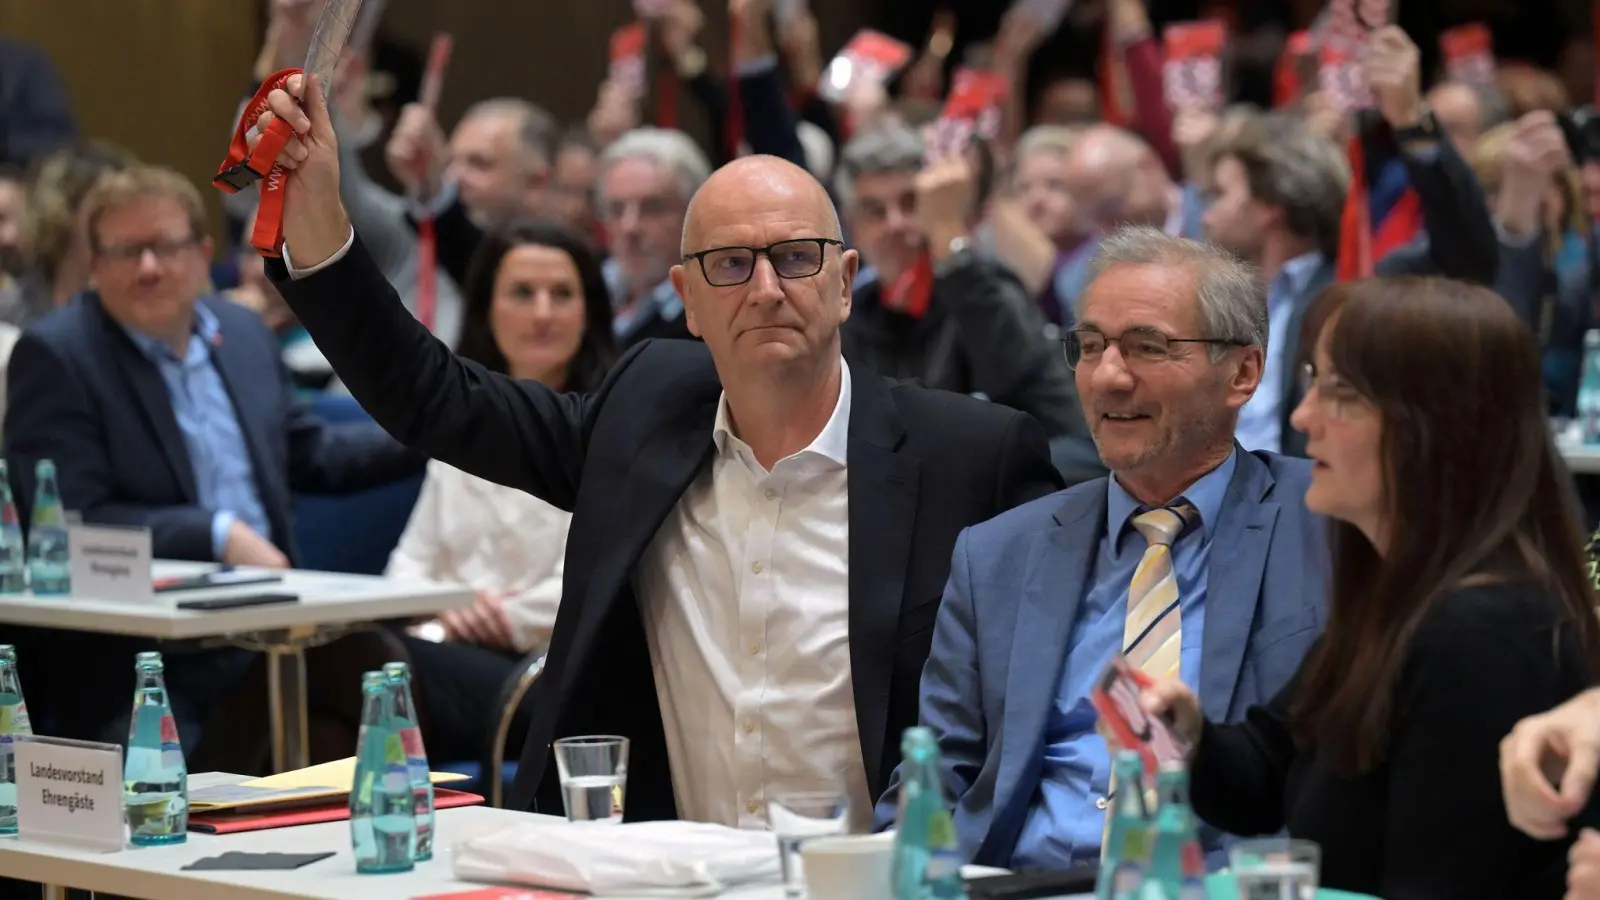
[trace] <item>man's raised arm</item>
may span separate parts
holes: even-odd
[[[265,133],[274,118],[282,118],[296,133],[278,157],[288,179],[283,201],[281,261],[268,259],[268,274],[345,385],[374,419],[402,443],[464,471],[528,492],[568,511],[574,503],[585,450],[586,421],[596,413],[599,398],[586,395],[559,395],[536,383],[515,381],[457,357],[410,314],[356,237],[340,200],[337,140],[320,89],[302,90],[302,76],[295,75],[284,90],[272,91],[256,132]]]

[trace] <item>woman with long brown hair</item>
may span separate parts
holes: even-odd
[[[1204,722],[1194,695],[1176,681],[1148,689],[1143,702],[1193,741],[1192,798],[1199,816],[1238,836],[1287,832],[1322,845],[1322,885],[1387,898],[1561,898],[1568,841],[1536,842],[1510,826],[1500,792],[1497,746],[1518,720],[1578,694],[1600,674],[1600,627],[1568,481],[1559,468],[1544,413],[1539,359],[1532,336],[1502,299],[1486,289],[1437,279],[1392,278],[1337,284],[1309,310],[1302,346],[1314,347],[1293,426],[1306,434],[1314,469],[1305,504],[1332,519],[1332,583],[1328,626],[1293,680],[1273,700],[1235,727]]]

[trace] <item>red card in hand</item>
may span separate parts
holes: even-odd
[[[864,30],[857,33],[831,62],[825,71],[818,89],[818,94],[830,103],[844,103],[848,98],[852,88],[863,79],[883,86],[911,60],[913,51],[910,45],[873,30]]]
[[[1219,20],[1176,23],[1167,26],[1163,33],[1165,60],[1163,67],[1164,94],[1168,107],[1174,110],[1185,109],[1215,110],[1220,108],[1224,102],[1221,55],[1227,42],[1226,24]]]
[[[1141,753],[1146,773],[1155,773],[1162,762],[1186,760],[1190,748],[1186,742],[1180,739],[1165,719],[1146,715],[1140,703],[1140,691],[1154,682],[1119,654],[1112,659],[1090,696],[1091,702],[1121,747]]]
[[[643,96],[646,88],[646,63],[645,58],[648,39],[647,26],[642,22],[634,22],[615,31],[610,40],[610,63],[608,79],[634,97]]]
[[[1445,66],[1449,79],[1463,83],[1475,85],[1485,85],[1494,83],[1496,76],[1492,34],[1487,27],[1480,23],[1473,23],[1450,29],[1441,34],[1439,40],[1440,48],[1445,59]]]
[[[973,139],[990,140],[998,134],[1004,104],[1010,92],[1010,80],[1001,73],[962,66],[954,73],[951,89],[939,119],[926,134],[926,162],[931,162],[942,157],[964,153]]]

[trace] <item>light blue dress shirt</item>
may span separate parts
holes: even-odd
[[[602,265],[602,273],[610,294],[612,303],[614,337],[619,341],[626,341],[638,328],[647,312],[654,310],[663,321],[672,321],[684,316],[684,306],[669,278],[652,288],[644,298],[630,310],[621,309],[628,299],[626,280],[619,265],[614,258],[608,258]]]
[[[167,343],[128,328],[123,328],[143,354],[155,364],[167,388],[172,408],[193,468],[198,506],[215,511],[212,524],[213,554],[220,560],[233,522],[239,520],[268,540],[272,539],[271,525],[260,498],[248,448],[232,400],[212,360],[211,347],[220,340],[220,325],[215,315],[202,304],[195,307],[193,330],[185,356],[180,360]]]
[[[1272,282],[1267,292],[1268,336],[1262,379],[1256,391],[1240,412],[1234,438],[1247,450],[1263,450],[1280,453],[1282,443],[1282,408],[1286,398],[1282,387],[1285,377],[1284,367],[1293,363],[1283,356],[1296,302],[1304,293],[1322,260],[1321,253],[1313,251],[1293,258],[1286,262]]]
[[[1097,715],[1089,700],[1090,690],[1114,654],[1122,649],[1129,583],[1148,545],[1131,524],[1132,517],[1146,509],[1112,478],[1108,487],[1106,527],[1095,558],[1087,592],[1079,606],[1067,658],[1039,750],[1043,755],[1040,783],[1023,826],[1012,862],[1012,868],[1064,868],[1080,861],[1098,858],[1106,813],[1095,804],[1108,793],[1112,762],[1105,742],[1095,730]],[[1237,462],[1232,454],[1179,495],[1199,511],[1199,522],[1180,535],[1173,548],[1174,566],[1179,585],[1182,640],[1179,677],[1189,687],[1199,689],[1209,551],[1218,516]]]

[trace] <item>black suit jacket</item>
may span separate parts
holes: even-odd
[[[32,500],[34,463],[44,457],[55,461],[64,506],[81,512],[85,522],[150,527],[156,557],[212,561],[212,510],[198,506],[192,464],[161,373],[105,311],[96,295],[88,292],[45,317],[22,333],[9,359],[4,446],[24,523]],[[232,400],[251,458],[257,491],[272,526],[269,538],[294,560],[291,491],[335,493],[373,486],[419,470],[426,461],[369,424],[327,426],[296,401],[274,337],[251,311],[214,297],[201,301],[218,317],[220,342],[213,347],[213,361]],[[155,641],[89,633],[30,631],[27,636],[31,680],[28,693],[60,736],[102,738],[105,725],[126,714],[134,653],[159,647]],[[189,697],[203,712],[229,685],[217,684],[218,694],[208,699]],[[101,685],[94,691],[68,690],[73,683]],[[192,654],[183,664],[204,662]]]
[[[627,816],[634,820],[676,817],[670,769],[645,632],[632,582],[633,572],[661,524],[713,454],[712,428],[722,387],[707,347],[695,341],[649,341],[626,353],[595,395],[557,394],[537,384],[514,381],[457,358],[407,313],[357,240],[347,257],[302,280],[288,281],[281,262],[268,264],[281,292],[354,395],[396,436],[443,462],[572,511],[562,602],[543,675],[532,691],[532,716],[512,804],[559,813],[561,806],[548,746],[556,736],[607,733],[631,737]],[[875,794],[883,791],[899,757],[899,734],[917,721],[917,690],[956,535],[965,527],[1061,487],[1040,426],[1025,414],[970,398],[903,385],[854,370],[849,428],[850,628],[853,689],[868,785]]]

